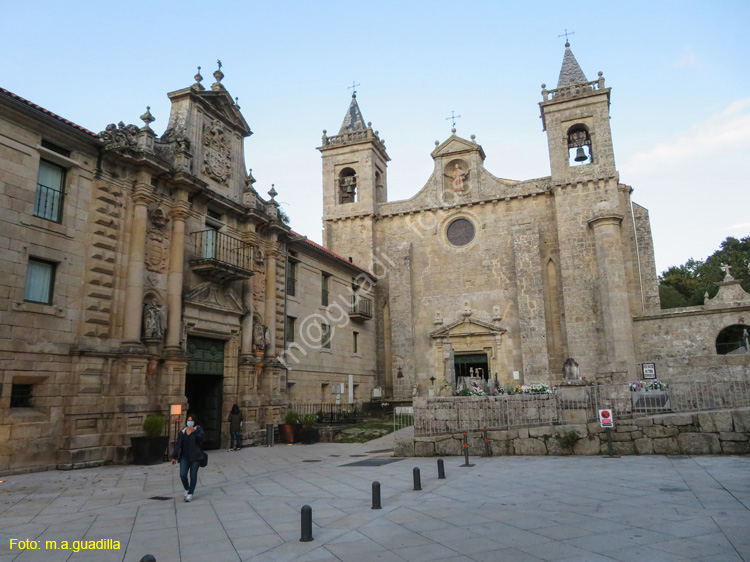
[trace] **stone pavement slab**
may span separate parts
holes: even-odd
[[[109,466],[66,472],[58,471],[9,476],[0,485],[0,562],[137,562],[148,552],[161,562],[336,560],[362,562],[373,560],[538,561],[615,562],[750,561],[750,456],[649,456],[608,459],[597,457],[508,457],[472,458],[473,468],[461,467],[464,458],[445,458],[446,480],[438,480],[435,458],[409,458],[378,466],[345,466],[358,460],[387,457],[391,436],[365,444],[322,444],[247,448],[237,452],[213,451],[208,468],[201,469],[194,502],[184,503],[177,468],[167,463],[151,466]],[[46,548],[46,541],[69,541],[118,539],[120,549],[100,551]],[[300,542],[300,508],[307,503],[313,510],[313,542]],[[376,479],[381,485],[382,510],[371,510],[371,485]],[[10,549],[10,539],[39,540],[37,550]],[[413,491],[413,467],[421,468],[422,491]]]

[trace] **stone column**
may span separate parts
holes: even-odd
[[[132,198],[134,205],[130,243],[130,247],[125,304],[125,315],[123,339],[123,344],[130,345],[143,346],[140,340],[142,322],[144,286],[145,256],[145,248],[147,224],[147,205],[155,200],[151,193],[150,176],[147,172],[139,171],[134,192]]]
[[[176,202],[171,212],[173,221],[169,268],[167,284],[168,323],[166,344],[165,349],[174,352],[180,350],[182,307],[183,274],[185,246],[185,221],[189,214],[189,204],[187,200],[187,192],[179,191],[176,197]]]
[[[266,350],[266,355],[272,357],[276,356],[276,349],[275,345],[276,335],[276,258],[277,254],[276,241],[275,233],[267,245],[266,260],[267,270],[266,274],[265,307],[265,320],[270,336],[270,342]]]
[[[620,237],[620,227],[624,217],[611,208],[600,208],[594,210],[594,215],[588,222],[594,233],[597,269],[604,333],[604,348],[608,365],[605,368],[612,373],[626,373],[631,377],[635,377],[635,354],[634,349],[632,319]]]

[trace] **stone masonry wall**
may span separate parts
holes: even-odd
[[[682,414],[668,414],[616,421],[612,434],[612,448],[614,453],[620,455],[671,454],[750,454],[750,407],[741,409]],[[492,456],[523,455],[593,455],[606,454],[608,449],[605,430],[596,423],[555,425],[494,431],[488,431],[489,446]],[[463,454],[463,432],[446,435],[395,440],[394,456],[457,456]],[[476,431],[468,433],[469,455],[482,457],[486,451],[482,433]]]

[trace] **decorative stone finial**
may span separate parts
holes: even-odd
[[[435,140],[434,142],[436,147],[440,145],[438,144],[440,144],[438,140]]]
[[[147,106],[147,110],[144,114],[140,116],[140,118],[145,124],[144,129],[149,129],[150,131],[150,123],[156,120],[150,112],[150,106]]]
[[[200,74],[201,66],[199,66],[197,67],[198,71],[194,78],[196,80],[196,84],[200,84],[200,83],[203,79],[202,75]]]
[[[570,43],[566,41],[565,46],[567,48],[571,47],[570,46]]]
[[[546,89],[546,83],[542,83],[541,86],[542,89]]]
[[[452,128],[451,131],[452,134],[455,134],[456,132],[456,128]]]
[[[731,266],[727,264],[721,263],[720,269],[725,272],[724,282],[734,280],[730,272],[732,266]]]
[[[238,101],[238,97],[235,97],[235,105],[238,110],[240,109],[240,107]]]
[[[603,72],[601,71],[599,71],[598,74],[599,77],[602,77],[603,76]]]
[[[476,142],[476,135],[471,133],[470,138],[473,141],[471,142]]]
[[[221,60],[217,60],[218,68],[213,74],[216,81],[212,86],[212,90],[216,90],[224,88],[220,81],[224,78],[225,74],[221,71],[222,65]]]
[[[371,128],[372,127],[372,123],[371,122],[367,122],[367,128]]]
[[[464,308],[461,314],[466,319],[472,315],[472,311],[467,300],[464,303]]]
[[[275,184],[272,184],[272,185],[271,189],[267,192],[271,199],[272,200],[270,201],[275,203],[275,196],[279,194],[277,192],[275,189]]]
[[[440,312],[436,312],[435,318],[433,322],[435,326],[439,326],[443,324],[443,320],[441,316]]]

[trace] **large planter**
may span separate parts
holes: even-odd
[[[303,427],[300,432],[301,442],[304,444],[313,444],[319,441],[319,431],[315,428],[305,428]]]
[[[131,447],[133,454],[133,464],[140,465],[150,465],[159,463],[163,461],[164,454],[168,446],[169,437],[165,436],[159,436],[157,437],[131,437]]]
[[[279,424],[279,430],[280,438],[282,442],[291,444],[295,442],[295,425],[291,424]]]

